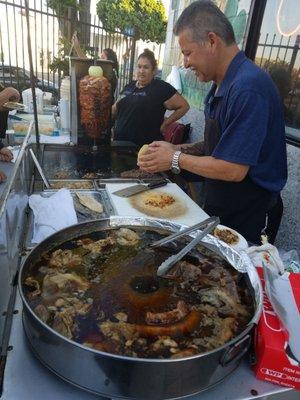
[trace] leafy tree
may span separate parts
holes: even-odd
[[[83,48],[89,47],[90,41],[90,27],[89,25],[91,21],[90,10],[90,4],[91,0],[47,0],[47,6],[52,9],[57,16],[61,35],[59,39],[59,48],[58,55],[55,57],[50,65],[50,70],[59,72],[59,74],[67,75],[69,72],[69,62],[67,58],[71,48],[71,39],[74,32],[76,29],[78,38],[79,38]]]
[[[47,0],[48,7],[52,9],[58,18],[59,25],[60,31],[62,35],[65,39],[70,40],[75,30],[79,31],[78,32],[78,37],[80,38],[83,45],[89,45],[90,30],[88,28],[88,23],[89,25],[91,20],[90,15],[90,4],[91,0]],[[77,16],[79,11],[79,21]]]
[[[160,43],[164,42],[165,39],[167,23],[164,6],[161,0],[100,0],[97,4],[97,14],[102,23],[104,28],[110,30],[119,30],[124,33],[128,32],[132,30],[136,39],[140,39]]]

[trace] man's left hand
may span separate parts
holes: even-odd
[[[13,159],[13,153],[7,148],[3,147],[0,151],[0,161],[9,162]]]
[[[146,153],[139,158],[138,162],[138,166],[143,170],[150,173],[154,173],[159,172],[166,171],[170,169],[173,156],[176,149],[175,146],[167,142],[159,141],[158,142],[154,142],[150,144]]]

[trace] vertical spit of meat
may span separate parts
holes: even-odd
[[[106,131],[109,125],[111,105],[111,86],[108,80],[104,76],[96,77],[88,75],[80,80],[79,87],[80,120],[83,127],[87,135],[92,138],[100,138]]]

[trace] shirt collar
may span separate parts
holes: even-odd
[[[238,70],[243,62],[245,62],[247,59],[243,51],[239,51],[232,60],[228,68],[216,94],[215,93],[215,97],[223,97],[228,88],[234,79],[236,75]]]
[[[223,97],[226,91],[235,77],[238,70],[240,66],[247,58],[244,53],[243,51],[239,51],[235,56],[229,65],[224,78],[220,85],[219,89],[218,90],[215,94],[217,86],[216,83],[213,83],[208,93],[205,98],[204,103],[206,105],[212,101],[214,97]]]

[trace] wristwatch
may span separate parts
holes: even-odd
[[[181,170],[179,166],[179,158],[182,152],[180,151],[175,151],[175,152],[172,159],[171,166],[171,170],[174,174],[178,174],[182,171]]]

